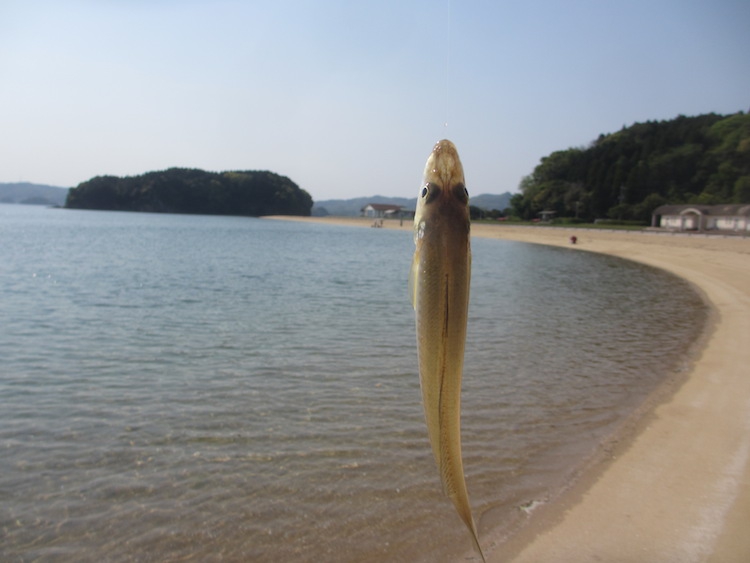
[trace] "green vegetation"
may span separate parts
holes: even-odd
[[[566,217],[588,221],[598,218],[647,223],[653,210],[660,205],[687,203],[701,204],[750,203],[750,114],[739,113],[727,116],[709,114],[692,117],[681,116],[669,121],[638,123],[610,135],[601,135],[587,148],[574,148],[555,152],[544,158],[531,174],[521,181],[520,192],[511,198],[511,214],[526,220],[537,218],[541,211],[554,211],[557,217]]]
[[[70,190],[65,204],[67,208],[148,212],[229,215],[256,216],[280,214],[309,216],[313,204],[311,196],[288,178],[268,171],[239,171],[215,173],[194,169],[171,168],[167,170],[130,177],[100,176],[82,183]]]

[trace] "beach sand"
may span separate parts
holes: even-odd
[[[558,499],[534,511],[527,525],[509,541],[488,534],[480,538],[490,562],[512,561],[516,563],[541,562],[750,562],[750,238],[479,224],[473,224],[473,236],[570,247],[570,236],[577,236],[576,249],[609,254],[661,268],[691,281],[704,295],[712,310],[712,319],[687,374],[659,396],[658,402],[644,408],[640,420],[595,462]],[[353,226],[370,226],[374,220],[358,218],[289,218]],[[410,221],[386,220],[383,228],[411,229]]]

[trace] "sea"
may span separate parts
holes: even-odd
[[[443,492],[427,439],[418,381],[414,315],[406,287],[414,247],[411,232],[252,218],[87,211],[4,204],[0,206],[0,560],[5,562],[336,561],[476,561],[470,536]],[[526,522],[536,506],[552,501],[656,389],[685,369],[687,352],[704,328],[708,308],[689,284],[666,272],[609,256],[502,240],[474,239],[471,299],[462,398],[462,435],[466,479],[480,537],[500,537]]]

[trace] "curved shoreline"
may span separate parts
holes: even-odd
[[[656,405],[644,407],[646,414],[615,450],[602,455],[558,500],[535,512],[528,525],[507,543],[491,536],[483,538],[489,561],[537,562],[542,561],[681,561],[746,562],[750,556],[750,535],[746,530],[750,517],[750,346],[747,341],[750,330],[750,239],[736,237],[668,235],[643,232],[473,224],[472,236],[570,247],[570,236],[577,236],[576,249],[609,254],[664,269],[688,280],[703,292],[712,309],[713,320],[704,336],[704,344],[683,379],[667,392],[658,395]],[[373,224],[370,218],[309,218],[284,218],[363,227]],[[384,228],[412,229],[409,221],[385,220]]]
[[[589,481],[585,477],[562,498],[560,503],[521,534],[514,561],[746,561],[750,553],[750,540],[745,530],[750,517],[750,378],[747,374],[750,358],[747,342],[750,328],[750,240],[732,237],[671,235],[639,232],[601,232],[589,230],[533,229],[533,234],[514,229],[502,238],[567,246],[570,234],[576,235],[580,249],[610,254],[667,270],[688,280],[703,292],[713,311],[714,320],[704,337],[704,344],[681,383],[652,409],[629,442]]]

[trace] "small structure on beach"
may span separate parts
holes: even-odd
[[[549,222],[553,220],[557,213],[555,210],[544,210],[538,213],[542,222]]]
[[[398,205],[371,203],[361,209],[361,216],[373,218],[381,218],[398,217],[400,214],[403,207]]]
[[[652,226],[677,231],[716,231],[750,233],[750,205],[746,204],[711,205],[664,205],[656,208],[652,214]]]

